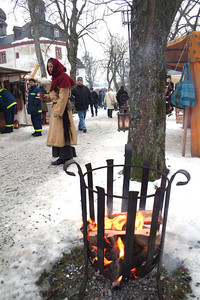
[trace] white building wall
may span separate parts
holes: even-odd
[[[61,49],[62,55],[62,59],[59,59],[60,63],[64,65],[66,67],[68,75],[70,71],[70,64],[68,63],[67,54],[66,46],[65,45],[55,44],[51,44],[51,46],[50,46],[46,44],[41,44],[41,49],[42,51],[45,64],[46,67],[47,63],[47,62],[50,57],[55,58],[56,58],[56,47],[62,48]]]
[[[13,58],[13,48],[7,48],[6,50],[5,48],[6,54],[6,59],[7,63],[3,64],[2,65],[2,66],[7,67],[11,67],[11,68],[15,67],[15,64]],[[2,49],[1,51],[3,51]]]
[[[2,66],[21,69],[33,72],[38,63],[37,61],[35,49],[34,41],[29,39],[25,39],[20,41],[14,42],[11,46],[13,47],[5,47],[5,49],[1,49],[1,51],[6,51],[6,58],[7,62]],[[56,58],[56,47],[61,48],[62,56],[62,60],[58,60],[65,66],[67,70],[67,74],[71,73],[70,72],[70,65],[68,61],[66,45],[60,42],[56,43],[49,42],[44,37],[44,42],[40,44],[45,66],[47,65],[47,62],[50,57]],[[86,84],[85,79],[85,69],[77,69],[77,76],[81,76],[84,80],[84,84]],[[36,74],[36,77],[41,77],[40,69],[39,68]],[[17,51],[19,54],[19,58],[16,58]],[[50,79],[50,76],[47,75],[47,78]]]
[[[37,60],[36,55],[34,42],[23,45],[25,44],[20,45],[19,42],[14,44],[13,43],[13,47],[5,48],[6,54],[6,58],[7,62],[2,66],[16,68],[26,70],[33,72],[37,64]],[[44,60],[45,66],[46,66],[48,59],[51,57],[55,58],[56,56],[56,47],[57,47],[61,48],[62,56],[62,60],[58,60],[66,67],[67,71],[68,75],[69,74],[70,68],[70,64],[68,63],[66,46],[65,45],[55,44],[51,44],[41,43],[41,49]],[[40,71],[38,68],[37,75],[38,76],[40,76]],[[19,54],[19,58],[16,58],[16,53],[18,52]]]

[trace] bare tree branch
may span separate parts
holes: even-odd
[[[200,1],[198,0],[187,0],[189,1],[184,1],[182,6],[180,7],[178,12],[176,16],[169,35],[169,39],[172,40],[179,36],[191,31],[197,30],[200,25],[200,17],[199,19],[200,13]]]
[[[104,17],[96,18],[95,13],[97,7],[91,7],[91,4],[85,0],[81,3],[77,0],[68,0],[70,1],[62,0],[46,0],[49,2],[55,7],[54,12],[54,18],[56,19],[58,15],[59,21],[60,21],[58,25],[63,34],[66,43],[68,60],[71,66],[70,73],[71,77],[75,79],[76,75],[77,61],[77,57],[79,41],[82,38],[86,35],[90,37],[96,30],[96,24],[101,21]]]

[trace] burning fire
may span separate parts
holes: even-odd
[[[120,283],[122,279],[122,275],[114,282],[116,283]]]
[[[117,231],[126,230],[127,214],[126,212],[124,213],[118,213],[120,214],[109,216],[111,217],[105,216],[105,230],[112,230]],[[118,237],[116,241],[115,247],[116,247],[118,254],[118,259],[123,259],[124,257],[124,244],[121,238],[122,237]],[[137,212],[136,216],[135,225],[135,230],[140,230],[143,228],[144,222],[144,218],[141,212]],[[89,219],[88,222],[88,231],[97,231],[98,227],[96,223],[91,219]],[[105,256],[105,248],[104,251],[104,264],[105,266],[113,262],[111,261],[113,260],[108,260]],[[105,236],[105,241],[107,244],[111,244],[110,243],[109,239]],[[97,252],[97,247],[93,245],[93,249]],[[97,260],[97,257],[94,259]]]
[[[122,279],[123,267],[124,263],[123,261],[125,253],[126,228],[127,218],[127,214],[125,211],[124,213],[114,214],[105,216],[104,223],[104,228],[105,232],[104,237],[104,265],[105,273],[112,278],[114,285],[119,285]],[[148,238],[150,234],[150,229],[147,225],[151,225],[152,215],[152,211],[137,211],[135,222],[135,231],[133,255],[136,255],[141,261],[145,261],[146,257],[147,250],[148,244]],[[87,219],[88,225],[87,229],[88,235],[88,241],[92,249],[91,253],[92,253],[93,262],[98,260],[97,256],[98,250],[97,246],[98,244],[98,226],[96,222],[91,219]],[[134,262],[131,270],[130,279],[138,279],[139,269],[136,263]],[[159,234],[156,238],[155,248],[159,247],[160,243]],[[160,217],[157,224],[162,224],[162,218]],[[101,252],[99,254],[103,255]]]
[[[125,230],[126,228],[127,214],[126,212],[124,213],[120,213],[113,217],[111,216],[113,218],[108,218],[108,216],[105,216],[105,229],[116,230]],[[138,212],[137,211],[135,225],[135,230],[141,230],[143,227],[144,223],[144,219],[142,213]],[[93,220],[89,219],[88,221],[90,225],[89,228],[89,230],[97,230],[97,225]]]

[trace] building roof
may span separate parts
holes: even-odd
[[[0,8],[0,21],[5,21],[6,19],[6,15],[4,11]]]
[[[27,74],[31,72],[32,71],[30,71],[19,69],[4,67],[0,66],[0,76],[7,75],[12,76],[10,75],[23,74]]]
[[[14,40],[14,34],[10,34],[12,35],[8,35],[6,36],[0,37],[0,46],[10,45]]]
[[[13,28],[14,34],[8,35],[1,37],[0,38],[0,46],[4,46],[12,44],[14,42],[20,41],[19,42],[25,38],[33,39],[33,35],[31,34],[31,30],[32,24],[33,23],[29,22],[27,23],[21,27],[19,26],[14,26]],[[65,41],[65,39],[61,30],[60,32],[60,36],[58,37],[54,37],[54,28],[56,28],[56,25],[54,25],[47,21],[43,21],[42,23],[40,20],[39,25],[40,38],[41,37],[48,38],[48,39],[56,41]]]

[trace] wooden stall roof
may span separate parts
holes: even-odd
[[[31,71],[24,70],[20,69],[12,68],[0,66],[0,76],[8,76],[23,74],[27,74],[31,72]]]
[[[168,42],[166,50],[166,65],[167,69],[171,69],[179,71],[182,71],[183,65],[188,62],[190,63],[193,62],[199,62],[200,60],[200,32],[198,31],[194,31]]]
[[[185,35],[183,36],[178,38],[169,42],[168,42],[166,50],[166,68],[178,71],[182,71],[183,65],[183,64],[188,62],[188,55],[187,44],[188,40],[187,35]]]

